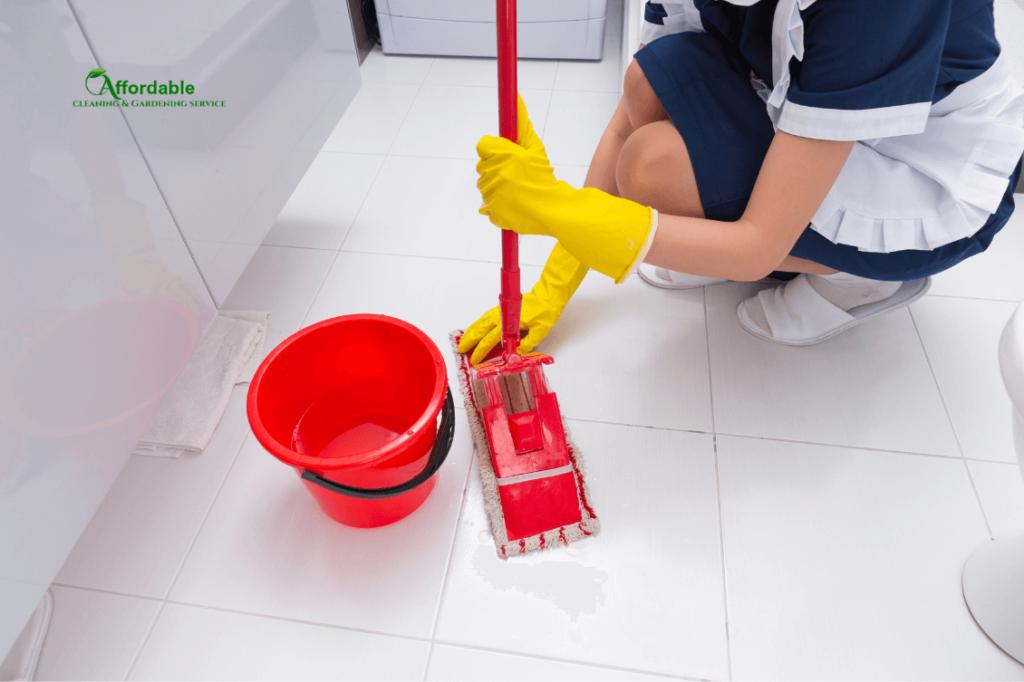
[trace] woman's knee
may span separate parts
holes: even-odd
[[[616,169],[616,182],[621,196],[672,215],[698,217],[704,217],[688,152],[682,138],[669,120],[649,124],[634,132],[626,141],[620,153]]]
[[[634,129],[638,129],[643,126],[656,121],[667,120],[668,116],[638,62],[634,59],[627,68],[623,83],[623,93],[629,120]]]

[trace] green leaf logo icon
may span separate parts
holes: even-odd
[[[89,72],[87,79],[95,78],[100,76],[105,73],[105,69],[100,68],[96,68]]]

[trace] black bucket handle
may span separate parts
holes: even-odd
[[[443,406],[441,420],[429,461],[422,472],[407,482],[396,486],[372,489],[347,486],[329,480],[307,469],[303,470],[301,478],[332,492],[350,497],[364,499],[383,499],[397,496],[416,488],[430,478],[442,465],[450,452],[454,439],[455,423],[454,400],[449,386]]]

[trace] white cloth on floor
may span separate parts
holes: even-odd
[[[186,451],[201,452],[209,443],[228,403],[233,385],[249,382],[262,360],[264,342],[269,314],[265,312],[241,311],[221,311],[214,320],[132,454],[149,456],[176,457]]]
[[[11,681],[33,680],[41,651],[50,623],[53,607],[53,594],[48,588],[39,605],[26,624],[11,650],[0,664],[0,680]]]
[[[243,367],[242,371],[236,383],[238,384],[250,382],[264,357],[264,350],[266,335],[266,330],[269,320],[269,313],[253,311],[219,311],[221,316],[256,324],[261,327],[255,345],[247,363]]]

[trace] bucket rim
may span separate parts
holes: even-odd
[[[247,417],[253,433],[264,448],[277,459],[293,467],[310,469],[322,472],[345,468],[363,467],[389,458],[392,454],[405,448],[409,442],[419,437],[425,428],[433,427],[444,403],[448,381],[446,364],[439,349],[429,336],[417,327],[403,320],[385,315],[364,313],[340,316],[329,318],[303,328],[288,337],[274,348],[262,362],[251,380],[247,396]],[[338,466],[329,466],[332,460],[298,453],[274,438],[264,426],[259,415],[259,392],[266,372],[277,357],[298,341],[323,329],[345,323],[369,321],[382,323],[399,328],[413,335],[428,349],[436,370],[434,384],[430,400],[424,413],[401,435],[376,448],[367,451],[359,455],[338,460]]]

